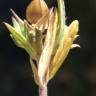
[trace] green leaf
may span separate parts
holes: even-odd
[[[59,18],[58,30],[56,42],[57,46],[59,46],[59,43],[64,33],[65,19],[65,7],[64,0],[57,0],[58,4],[58,8]]]
[[[11,33],[14,39],[18,44],[19,47],[19,43],[21,47],[22,46],[28,53],[30,55],[34,58],[36,58],[36,54],[37,54],[35,50],[31,45],[26,39],[20,32],[16,32],[18,31],[13,27],[7,23],[4,23],[5,25]]]
[[[16,46],[23,48],[25,47],[23,46],[22,46],[21,42],[16,39],[15,36],[14,37],[11,33],[10,35],[11,37]]]
[[[65,15],[66,14],[65,11],[65,7],[64,0],[57,0],[58,6],[58,19],[59,19],[57,28],[56,41],[55,41],[54,54],[56,52],[59,46],[60,42],[63,37],[64,33],[64,30],[66,26],[65,21],[66,20]]]
[[[29,34],[27,25],[25,20],[24,19],[24,24],[22,32],[23,36],[28,40],[28,36]],[[21,27],[22,29],[22,26]]]
[[[22,34],[19,33],[21,32],[19,32],[13,27],[7,23],[4,23],[5,25],[14,37],[21,42],[22,42],[23,46],[24,44],[25,46],[26,40]]]
[[[16,31],[21,33],[21,29],[19,24],[14,17],[12,17],[12,21],[13,25],[16,30]]]

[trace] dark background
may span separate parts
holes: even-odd
[[[71,50],[65,62],[56,75],[50,82],[48,86],[49,92],[48,90],[49,96],[96,96],[96,42],[96,0],[65,0],[66,9],[67,23],[70,24],[74,19],[78,19],[80,23],[80,28],[79,33],[80,37],[75,41],[81,45],[81,49],[77,48]],[[11,23],[11,15],[10,8],[12,8],[23,20],[25,17],[25,11],[26,7],[31,0],[0,0],[0,96],[38,96],[38,88],[34,82],[31,69],[29,62],[29,58],[27,53],[22,49],[19,48],[15,46],[10,37],[9,34],[8,30],[7,30],[2,22],[4,21],[10,23]],[[46,0],[46,1],[50,8],[52,6],[56,6],[56,0]]]

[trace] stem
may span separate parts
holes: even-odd
[[[39,88],[39,96],[47,96],[48,95],[47,92],[47,86],[42,87],[44,88]]]

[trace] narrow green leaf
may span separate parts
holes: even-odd
[[[21,29],[19,24],[14,17],[12,17],[12,21],[13,25],[16,30],[16,31],[21,33]]]
[[[11,37],[16,46],[23,48],[25,47],[23,46],[22,46],[21,42],[16,39],[15,36],[14,37],[11,33],[10,35]]]
[[[17,42],[21,42],[22,46],[24,46],[24,48],[28,53],[30,55],[34,58],[36,58],[36,54],[37,54],[35,50],[26,39],[22,34],[21,35],[19,31],[18,33],[15,29],[16,28],[14,28],[10,25],[8,23],[4,23],[10,32],[11,32],[12,36],[14,36],[14,40],[15,38]]]
[[[17,32],[17,30],[7,23],[4,23],[8,29],[11,33],[11,34],[15,36],[16,39],[20,40],[20,42],[23,42],[21,43],[25,45],[26,41],[26,40],[22,34],[19,33],[21,32]]]
[[[59,43],[64,33],[65,19],[65,7],[64,0],[57,0],[58,4],[58,11],[59,17],[58,30],[56,42],[56,47],[60,46],[59,45]]]

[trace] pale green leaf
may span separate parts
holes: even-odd
[[[13,25],[16,30],[16,31],[21,33],[21,29],[19,24],[14,17],[12,17],[12,21]]]
[[[16,46],[23,48],[25,47],[23,46],[22,46],[21,42],[16,39],[15,36],[14,37],[11,33],[10,35],[11,37]]]
[[[51,58],[52,55],[55,42],[57,29],[57,24],[58,20],[57,11],[53,13],[53,9],[52,11],[51,9],[52,13],[50,13],[49,24],[46,36],[44,46],[44,48],[39,61],[38,72],[39,77],[41,81],[41,82],[45,83],[46,81],[46,77],[45,76],[47,75],[45,75],[48,70]]]
[[[11,33],[13,37],[16,41],[21,43],[22,45],[20,46],[24,46],[23,47],[28,53],[30,55],[34,58],[36,58],[36,54],[37,54],[35,50],[34,48],[33,50],[33,48],[23,35],[19,32],[17,32],[15,28],[14,28],[10,25],[8,23],[4,23],[8,29]]]
[[[65,21],[66,20],[65,15],[66,14],[65,11],[65,7],[64,0],[57,0],[58,4],[58,12],[59,16],[58,29],[56,40],[56,44],[55,45],[56,49],[57,49],[62,38],[64,34],[64,27],[66,26]]]

